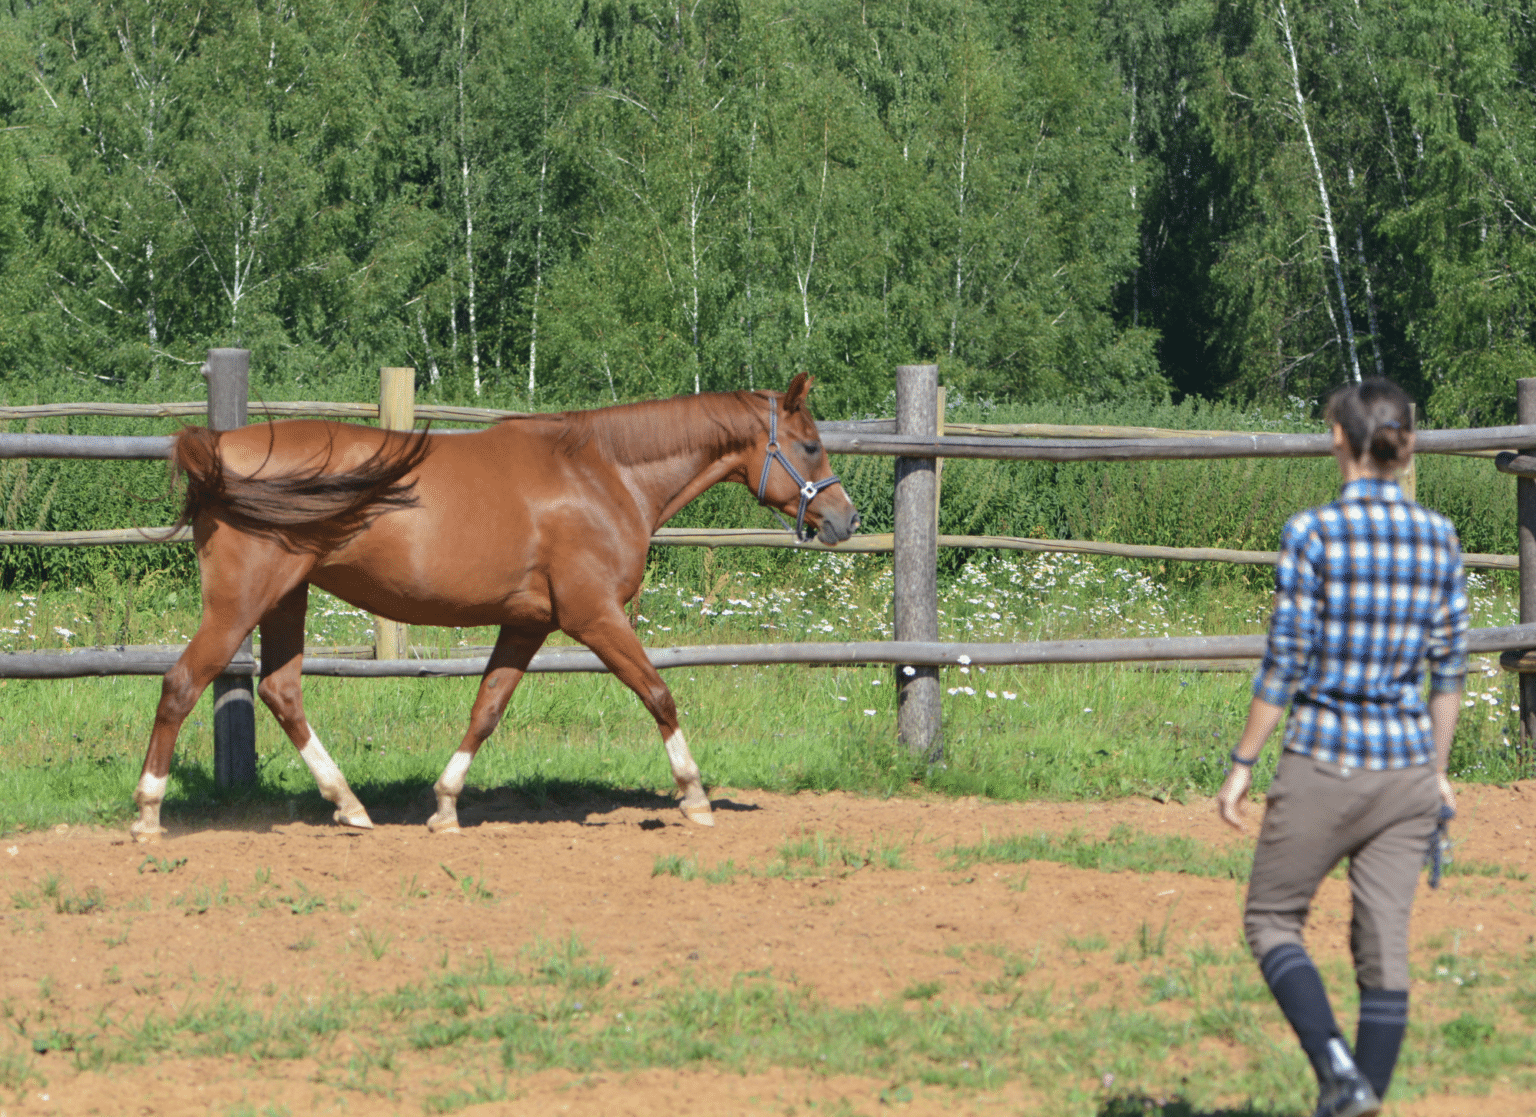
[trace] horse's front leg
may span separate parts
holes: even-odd
[[[588,646],[599,657],[612,673],[635,692],[655,719],[663,740],[675,782],[682,795],[680,807],[685,817],[700,825],[713,826],[713,816],[709,799],[702,785],[700,770],[692,757],[680,728],[675,702],[668,688],[646,655],[643,646],[628,624],[622,608],[616,607],[611,612],[575,630],[567,629],[568,633]]]
[[[546,633],[531,635],[503,626],[500,631],[472,708],[469,725],[465,735],[434,787],[438,808],[426,824],[432,833],[458,833],[457,800],[463,791],[467,772],[479,748],[499,724],[511,695],[524,674],[528,663],[544,641]]]

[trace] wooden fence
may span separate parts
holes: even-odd
[[[896,457],[895,530],[891,535],[858,536],[834,550],[895,554],[895,637],[894,641],[674,647],[647,650],[657,667],[785,663],[889,663],[896,667],[899,737],[909,750],[931,758],[943,749],[938,668],[955,664],[1020,664],[1249,659],[1263,654],[1262,636],[944,644],[938,641],[936,563],[938,546],[1074,552],[1162,560],[1274,563],[1275,553],[1000,537],[940,536],[937,529],[938,469],[943,458],[1064,461],[1203,460],[1242,457],[1324,457],[1332,453],[1329,435],[1165,431],[1149,428],[1085,428],[965,425],[958,434],[941,433],[936,365],[898,367],[896,420],[820,423],[827,452]],[[211,428],[225,430],[245,425],[249,414],[377,420],[390,429],[408,429],[418,420],[488,424],[520,413],[500,410],[413,405],[413,369],[382,369],[380,404],[303,402],[250,405],[248,387],[249,351],[215,348],[203,368],[209,387],[207,404],[63,404],[0,408],[0,420],[74,415],[205,418]],[[1518,426],[1419,433],[1419,453],[1497,454],[1497,469],[1519,476],[1520,556],[1467,555],[1467,566],[1521,570],[1521,625],[1473,631],[1470,644],[1475,652],[1511,652],[1505,664],[1522,672],[1522,709],[1527,741],[1536,726],[1536,676],[1519,651],[1536,645],[1536,457],[1516,452],[1536,449],[1536,380],[1521,380]],[[255,779],[253,678],[258,666],[248,639],[215,685],[215,775],[222,785]],[[177,659],[181,647],[118,647],[59,653],[0,653],[0,677],[35,678],[162,674]],[[373,659],[306,655],[304,673],[351,677],[440,677],[481,674],[487,665],[484,655],[412,659],[403,625],[381,621]],[[152,460],[168,457],[170,438],[0,434],[0,458],[27,457]],[[190,533],[147,529],[72,532],[0,532],[0,543],[79,546],[184,541]],[[662,530],[653,539],[654,545],[824,547],[797,543],[788,532],[753,530]],[[598,658],[583,649],[546,649],[528,667],[535,672],[603,671]]]

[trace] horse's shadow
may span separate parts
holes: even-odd
[[[486,824],[521,824],[572,822],[589,827],[615,824],[606,816],[638,810],[652,816],[639,821],[640,828],[655,829],[669,825],[685,825],[673,794],[653,790],[617,787],[596,781],[530,778],[491,788],[466,788],[458,802],[460,827],[468,831]],[[254,788],[232,789],[218,787],[207,770],[191,764],[175,766],[179,791],[166,804],[181,825],[266,829],[289,822],[329,823],[335,808],[312,789],[297,793],[262,784]],[[376,825],[424,825],[437,806],[431,786],[415,778],[354,783],[354,788]],[[718,796],[710,801],[715,813],[756,811],[761,808]]]
[[[1260,1106],[1250,1101],[1239,1107],[1226,1107],[1208,1108],[1197,1106],[1180,1097],[1154,1097],[1141,1092],[1108,1099],[1097,1111],[1096,1117],[1295,1117],[1295,1109]]]

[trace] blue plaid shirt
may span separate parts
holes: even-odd
[[[1434,750],[1427,707],[1421,692],[1424,662],[1428,660],[1432,692],[1459,692],[1466,670],[1468,610],[1458,537],[1448,519],[1407,499],[1395,482],[1361,478],[1346,485],[1338,501],[1296,514],[1284,528],[1276,571],[1275,607],[1264,661],[1253,682],[1254,695],[1278,707],[1294,703],[1284,736],[1285,749],[1341,766],[1377,770],[1431,763]]]

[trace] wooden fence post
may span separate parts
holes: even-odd
[[[1526,477],[1517,477],[1517,520],[1519,563],[1519,613],[1521,624],[1529,623],[1536,618],[1536,480]],[[1519,747],[1521,768],[1529,767],[1536,745],[1536,674],[1520,673],[1519,697],[1522,731]],[[1536,378],[1517,379],[1517,422],[1521,424],[1536,424]]]
[[[1406,466],[1398,475],[1398,484],[1409,501],[1416,501],[1416,455],[1411,455]],[[1417,403],[1413,403],[1415,422],[1416,429],[1422,420]]]
[[[222,788],[253,784],[256,780],[255,725],[253,680],[248,676],[222,675],[213,680],[214,766],[216,784]],[[241,349],[210,349],[202,370],[208,384],[207,422],[210,429],[220,431],[239,429],[246,425],[249,393],[249,351]],[[238,653],[246,657],[252,654],[252,640],[247,636]]]
[[[380,427],[388,430],[411,431],[414,427],[414,387],[415,369],[410,367],[381,367],[380,374],[379,418]],[[408,625],[381,617],[374,617],[375,658],[382,660],[404,658],[408,653]]]
[[[898,457],[895,461],[894,536],[894,636],[897,641],[934,641],[938,639],[937,588],[936,459]],[[913,756],[935,763],[943,756],[940,683],[937,666],[897,665],[896,670],[898,739]],[[909,365],[896,368],[896,433],[933,438],[938,430],[936,365]]]
[[[934,490],[934,516],[936,537],[940,532],[940,525],[944,458],[935,458]],[[947,390],[943,385],[936,388],[936,435],[942,438],[945,434],[945,419],[947,403]]]

